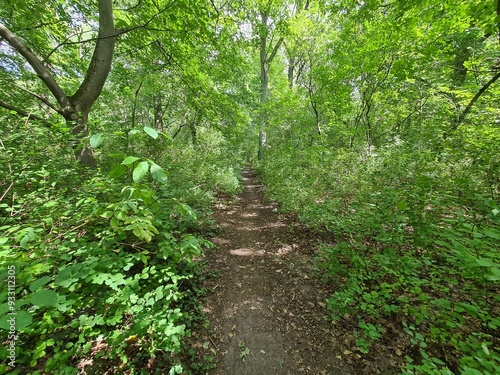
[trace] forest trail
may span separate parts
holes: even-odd
[[[325,298],[329,295],[323,284],[312,274],[312,254],[319,241],[296,221],[278,214],[274,206],[264,203],[263,188],[252,169],[245,168],[243,172],[244,190],[233,202],[221,201],[216,208],[215,217],[221,229],[219,236],[211,240],[217,244],[217,249],[208,253],[209,270],[217,275],[208,281],[209,292],[205,306],[211,331],[206,333],[205,339],[211,341],[212,353],[217,352],[218,367],[209,374],[221,375],[322,374],[364,374],[368,368],[353,370],[351,361],[343,353],[353,354],[347,350],[342,342],[344,334],[335,331],[331,323],[324,319],[325,311]]]

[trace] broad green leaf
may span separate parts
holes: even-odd
[[[32,316],[29,312],[25,311],[16,311],[14,315],[5,315],[0,318],[0,328],[7,330],[10,330],[12,322],[14,322],[16,330],[17,331],[21,330],[29,326],[32,322]]]
[[[9,307],[8,303],[5,303],[0,305],[0,316],[2,316],[8,312],[10,311],[10,307]]]
[[[116,178],[121,176],[126,173],[128,169],[127,169],[126,165],[120,164],[116,165],[115,165],[109,173],[111,177]]]
[[[484,276],[486,280],[491,281],[499,281],[500,279],[500,269],[496,268],[497,267],[493,267],[489,269],[488,273]]]
[[[8,239],[7,237],[4,237],[0,238],[0,245],[1,245],[5,244],[8,240]]]
[[[119,219],[115,217],[114,217],[110,220],[110,224],[113,229],[117,229],[120,224],[119,221]]]
[[[144,126],[143,130],[151,137],[154,139],[157,139],[159,134],[158,133],[156,129],[146,126]]]
[[[132,164],[140,159],[139,157],[131,156],[127,156],[122,162],[123,165],[132,165]]]
[[[189,216],[195,219],[197,218],[196,216],[196,212],[188,205],[184,203],[179,203],[177,207],[178,210],[181,215],[185,216]]]
[[[494,267],[497,265],[489,258],[479,258],[475,260],[476,263],[483,267]]]
[[[40,288],[45,285],[52,280],[52,278],[48,276],[46,276],[36,280],[30,284],[29,288],[31,292],[34,292]]]
[[[96,134],[90,137],[90,146],[93,148],[97,148],[102,144],[104,139],[102,135],[100,134]]]
[[[102,214],[100,216],[107,219],[112,217],[113,215],[113,211],[107,211]]]
[[[21,247],[25,249],[29,249],[29,247],[28,245],[31,241],[39,239],[39,236],[31,230],[32,231],[28,231],[25,236],[21,239],[20,243]]]
[[[144,178],[147,173],[149,169],[149,163],[145,161],[144,161],[140,163],[134,168],[133,175],[133,179],[135,182],[139,182]]]
[[[30,300],[33,305],[41,306],[57,306],[58,301],[59,297],[57,293],[51,290],[42,290],[38,292],[37,292],[31,296]]]
[[[155,180],[161,183],[166,183],[167,181],[167,177],[163,169],[158,165],[152,162],[150,172],[154,180]]]

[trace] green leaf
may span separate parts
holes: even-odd
[[[170,375],[182,374],[183,369],[182,366],[183,365],[176,365],[170,369],[169,374]]]
[[[132,165],[132,164],[140,159],[139,157],[131,156],[127,156],[122,162],[123,165]]]
[[[57,306],[58,301],[59,297],[57,293],[51,290],[43,290],[38,292],[37,292],[31,296],[30,300],[33,305],[36,305],[41,307],[46,306]]]
[[[464,366],[463,370],[461,371],[461,375],[483,375],[483,373],[482,372],[472,368]]]
[[[133,180],[137,183],[141,181],[145,176],[147,173],[149,169],[149,163],[144,161],[143,161],[136,166],[133,172]]]
[[[102,218],[106,218],[107,219],[112,217],[113,215],[113,211],[107,211],[100,215]]]
[[[102,144],[104,139],[102,135],[100,134],[96,134],[90,137],[90,146],[93,148],[97,148]]]
[[[494,239],[500,239],[500,235],[499,232],[491,229],[485,229],[483,233],[487,236]]]
[[[500,279],[500,269],[496,268],[497,267],[493,267],[491,268],[490,268],[488,273],[484,276],[486,280],[493,281],[499,281]]]
[[[114,217],[110,220],[110,224],[113,229],[117,229],[119,227],[120,223],[119,224],[119,219],[115,217]]]
[[[158,133],[156,129],[146,126],[144,126],[143,130],[151,137],[154,139],[157,139],[159,134]]]
[[[27,250],[29,247],[28,245],[31,241],[40,239],[39,238],[39,237],[30,227],[30,229],[26,234],[21,240],[20,243],[21,247]]]
[[[489,258],[479,258],[474,261],[479,265],[483,267],[494,267],[497,265]]]
[[[158,165],[152,162],[150,171],[153,178],[155,180],[161,183],[166,183],[167,181],[167,177],[163,169]]]
[[[185,216],[189,216],[195,219],[197,218],[196,213],[190,206],[184,203],[179,203],[177,207],[178,210],[181,215]]]
[[[398,202],[397,204],[397,208],[401,210],[406,210],[407,206],[408,205],[404,202]]]
[[[127,167],[126,166],[122,164],[117,164],[119,165],[115,165],[109,173],[111,177],[116,178],[121,176],[126,173],[127,169]]]
[[[34,292],[40,288],[45,285],[52,280],[52,278],[48,276],[46,276],[36,280],[30,284],[29,288],[31,292]]]
[[[5,244],[8,240],[8,239],[7,237],[4,237],[0,238],[0,245],[1,245]]]
[[[18,311],[13,315],[5,315],[0,318],[0,328],[7,329],[5,330],[10,330],[12,319],[16,320],[15,321],[15,326],[17,331],[21,330],[29,326],[32,322],[32,316],[29,312],[23,311]]]
[[[486,344],[487,343],[482,343],[481,346],[484,353],[489,356],[490,354],[490,352]]]

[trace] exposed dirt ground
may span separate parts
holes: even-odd
[[[214,277],[208,279],[205,286],[209,291],[204,305],[210,325],[205,332],[199,332],[196,337],[199,355],[217,356],[217,366],[209,375],[335,374],[394,374],[399,361],[398,356],[388,347],[375,350],[374,354],[364,355],[357,351],[351,330],[334,325],[326,318],[325,299],[333,292],[314,274],[313,260],[320,239],[292,218],[278,214],[275,206],[264,203],[263,188],[255,174],[247,168],[243,172],[244,190],[234,201],[223,200],[216,206],[215,218],[221,229],[219,236],[212,239],[217,248],[208,252],[208,268]]]

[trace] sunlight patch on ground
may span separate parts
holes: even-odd
[[[231,242],[230,240],[217,237],[213,237],[215,238],[210,239],[211,242],[217,245],[229,244]]]
[[[240,216],[245,218],[252,217],[257,217],[258,215],[258,213],[256,212],[251,213],[253,212],[249,213],[241,214]]]
[[[284,244],[278,249],[277,254],[280,255],[285,255],[292,252],[293,251],[297,248],[298,248],[298,245],[296,244],[288,245],[290,244]]]
[[[260,184],[256,184],[258,185],[245,185],[245,189],[247,190],[251,190],[259,188],[261,188],[264,186]]]
[[[254,226],[243,226],[237,229],[237,232],[250,231],[248,232],[257,231],[263,231],[271,229],[269,228],[274,228],[287,227],[287,225],[283,223],[270,223],[265,225],[256,227]],[[230,224],[225,224],[225,226],[230,226]]]
[[[241,256],[261,256],[265,255],[265,251],[261,250],[258,250],[250,248],[240,248],[238,249],[234,249],[229,251],[230,255]]]

